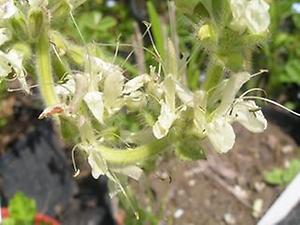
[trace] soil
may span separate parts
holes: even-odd
[[[150,173],[148,178],[138,182],[132,182],[132,186],[137,199],[146,208],[152,207],[157,217],[162,214],[160,225],[229,225],[233,224],[240,225],[251,225],[255,224],[281,192],[283,187],[268,186],[264,181],[264,172],[276,167],[285,167],[292,158],[298,157],[298,148],[295,140],[299,140],[299,119],[288,120],[289,116],[280,112],[276,114],[274,109],[268,109],[269,121],[268,129],[263,134],[252,134],[239,125],[234,125],[237,136],[236,143],[233,149],[227,154],[222,155],[216,154],[206,142],[207,160],[192,162],[180,161],[171,154],[165,155],[159,161],[158,170]],[[106,200],[107,192],[105,186],[86,176],[76,181],[78,189],[68,205],[66,211],[58,216],[67,225],[78,225],[83,223],[93,216],[97,216],[104,213],[100,209]],[[32,105],[21,96],[15,96],[8,99],[1,108],[0,115],[8,117],[8,123],[0,131],[0,148],[2,152],[12,142],[28,133],[39,123],[36,119],[40,110],[24,107],[25,104]],[[262,209],[255,213],[253,211],[253,205],[258,199],[262,200]],[[109,225],[113,224],[112,220],[103,224]],[[77,212],[84,211],[84,215]],[[71,167],[70,163],[65,163]],[[121,220],[120,224],[125,224]]]
[[[153,204],[154,213],[158,213],[159,207],[163,212],[163,218],[161,218],[161,224],[183,225],[226,225],[224,224],[251,225],[255,224],[259,219],[270,206],[282,191],[283,187],[268,186],[264,181],[264,172],[270,170],[275,167],[285,167],[292,158],[298,157],[298,147],[294,140],[277,125],[271,122],[265,132],[261,134],[254,134],[249,132],[239,125],[235,125],[235,129],[237,136],[236,143],[233,149],[227,154],[221,155],[214,153],[211,147],[207,143],[208,155],[206,161],[188,162],[181,161],[171,156],[167,159],[162,160],[159,167],[160,171],[151,173],[147,182],[151,184],[150,186],[153,196],[149,196],[144,184],[141,185],[133,184],[138,199],[144,199],[143,203],[145,207]],[[258,212],[254,213],[253,208],[253,203],[258,200],[263,202],[262,208]],[[149,199],[154,196],[154,200]]]

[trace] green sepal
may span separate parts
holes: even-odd
[[[191,161],[203,159],[206,159],[206,156],[204,151],[201,145],[198,137],[187,137],[179,142],[175,150],[175,154],[182,160]]]
[[[31,39],[33,40],[37,40],[39,37],[41,33],[41,29],[43,26],[44,22],[44,18],[43,13],[41,9],[42,8],[32,8],[29,12],[28,20],[29,28],[30,32],[29,33]]]

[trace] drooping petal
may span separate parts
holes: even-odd
[[[176,93],[177,95],[182,102],[186,105],[190,107],[193,107],[194,105],[194,97],[192,92],[186,87],[179,82],[176,82],[176,87],[175,85]]]
[[[115,172],[120,173],[129,177],[136,180],[139,180],[143,173],[143,170],[137,166],[133,165],[129,165],[131,166],[128,166],[120,168],[113,168],[112,170]]]
[[[132,79],[125,83],[123,91],[124,94],[128,94],[137,90],[144,86],[144,84],[145,84],[151,80],[149,75],[145,74],[138,76]]]
[[[107,167],[106,163],[102,158],[100,153],[92,150],[89,153],[88,160],[89,166],[90,164],[92,176],[96,179],[98,179],[100,175],[105,175],[107,172]]]
[[[4,78],[4,77],[8,76],[8,74],[12,72],[12,67],[11,69],[10,63],[6,56],[6,54],[1,51],[0,52],[0,78]]]
[[[0,28],[0,46],[7,41],[11,39],[10,38],[9,32],[7,28]]]
[[[236,121],[243,125],[245,128],[252,132],[256,133],[263,132],[267,127],[267,121],[259,107],[256,105],[254,101],[238,101],[234,106],[232,112],[233,121]]]
[[[176,118],[176,114],[172,111],[166,103],[161,103],[161,110],[160,115],[157,120],[153,127],[153,132],[154,136],[158,139],[160,139],[164,137],[168,134],[169,130]]]
[[[16,14],[17,10],[16,6],[14,5],[14,1],[12,0],[5,0],[3,1],[4,0],[0,1],[0,19],[8,19],[12,17]]]
[[[95,118],[101,123],[103,123],[103,116],[104,108],[103,99],[103,95],[102,93],[97,91],[92,91],[94,92],[88,92],[83,98],[89,109]]]
[[[11,49],[6,55],[6,57],[11,67],[15,73],[16,77],[18,80],[21,86],[21,89],[25,91],[26,93],[30,93],[30,89],[27,83],[26,79],[26,75],[24,71],[23,64],[23,54],[20,52],[14,49]]]
[[[92,71],[90,72],[97,76],[99,81],[111,74],[122,74],[122,72],[121,68],[116,65],[107,62],[98,57],[92,56],[87,56],[86,58],[87,68],[91,68]]]
[[[75,81],[75,91],[73,96],[72,101],[70,105],[71,111],[76,112],[79,107],[83,98],[88,91],[90,79],[89,81],[89,75],[87,74],[75,73],[77,74],[73,74],[73,77]]]
[[[243,32],[246,28],[246,23],[244,17],[246,15],[244,15],[248,1],[246,0],[230,0],[230,7],[232,12],[233,18],[232,25],[235,30],[240,30],[238,31]]]
[[[124,78],[121,72],[117,71],[113,73],[108,74],[104,82],[104,86],[103,95],[105,106],[109,113],[110,114],[117,110],[121,107],[120,103],[119,98],[122,94],[122,92],[124,84]]]
[[[248,4],[246,9],[245,12],[245,17],[247,25],[249,29],[252,33],[259,34],[267,31],[268,28],[270,24],[270,16],[268,11],[269,11],[270,6],[263,0],[251,0]]]
[[[217,152],[221,153],[225,153],[229,151],[233,146],[235,142],[235,134],[233,129],[230,123],[223,117],[218,117],[220,118],[216,118],[206,126],[206,133],[211,143]]]
[[[241,73],[232,74],[226,83],[226,85],[222,94],[223,94],[220,106],[217,108],[216,113],[216,114],[220,115],[224,115],[228,110],[231,106],[235,99],[238,92],[245,82],[246,83],[251,77],[251,75],[247,72],[239,72]]]

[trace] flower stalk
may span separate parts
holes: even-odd
[[[142,162],[170,148],[170,143],[172,143],[172,135],[168,135],[167,137],[157,140],[154,140],[153,142],[135,148],[123,149],[116,149],[101,145],[97,146],[95,150],[99,152],[105,161],[106,160],[109,164],[116,165],[122,165],[122,166],[135,164],[136,163]]]
[[[46,106],[50,106],[54,105],[58,103],[58,98],[55,91],[54,80],[52,75],[51,66],[50,49],[50,45],[48,31],[47,27],[44,25],[43,30],[42,28],[41,34],[37,42],[36,50],[36,54],[37,72],[40,91],[43,98]]]

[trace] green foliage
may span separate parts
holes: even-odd
[[[270,41],[266,42],[263,46],[265,56],[257,55],[254,62],[256,69],[267,68],[270,74],[267,84],[268,93],[272,95],[274,98],[278,97],[278,94],[282,92],[286,86],[291,84],[300,85],[300,66],[299,62],[300,54],[300,15],[292,10],[292,4],[299,1],[291,0],[287,0],[283,1],[279,0],[272,1],[270,13],[271,17]]]
[[[36,204],[34,200],[26,197],[23,193],[19,192],[17,193],[16,193],[14,197],[10,200],[8,209],[10,214],[9,218],[4,220],[3,225],[32,225],[33,223],[36,212]]]
[[[150,19],[151,26],[156,46],[158,51],[162,58],[164,58],[166,54],[165,53],[165,39],[163,34],[162,23],[158,14],[152,2],[150,1],[147,2],[147,7]]]
[[[300,160],[296,159],[291,161],[289,166],[287,168],[283,169],[279,168],[275,168],[272,170],[264,174],[264,178],[267,183],[273,185],[286,185],[291,182],[296,175],[300,172]]]

